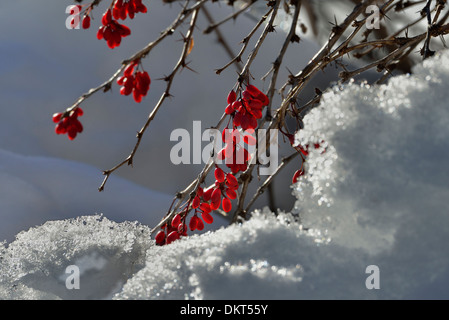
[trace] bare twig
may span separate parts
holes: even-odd
[[[202,32],[206,34],[207,34],[211,32],[217,28],[221,25],[230,20],[233,19],[235,20],[239,15],[247,10],[251,5],[257,1],[258,0],[250,0],[250,1],[244,4],[240,9],[233,13],[228,16],[222,20],[218,22],[215,23],[211,21],[209,21],[210,25]]]
[[[217,24],[213,29],[215,33],[217,36],[217,40],[223,47],[225,51],[228,55],[230,59],[234,59],[235,55],[233,51],[224,37]],[[204,6],[203,5],[202,10],[202,11],[206,17],[206,19],[210,22],[208,23],[214,24],[214,20],[208,9]],[[241,65],[240,62],[236,61],[236,67],[239,71],[241,69]]]
[[[137,134],[137,141],[132,151],[128,157],[124,160],[112,168],[108,170],[102,171],[105,177],[102,183],[99,188],[99,191],[103,191],[106,183],[110,175],[119,168],[126,164],[132,166],[134,157],[140,145],[143,135],[147,129],[166,99],[171,96],[170,91],[174,78],[178,71],[183,68],[187,65],[185,60],[188,54],[193,32],[195,28],[196,22],[198,16],[198,12],[200,8],[199,3],[204,3],[204,1],[199,1],[194,7],[193,13],[191,19],[189,30],[184,38],[184,44],[182,52],[180,57],[177,63],[171,73],[165,79],[167,83],[166,88],[164,92],[149,115],[145,123],[142,127]],[[137,59],[139,59],[143,56],[138,56]]]
[[[242,41],[243,45],[239,53],[230,61],[227,64],[221,68],[216,70],[216,74],[219,74],[235,62],[241,62],[241,58],[248,45],[250,40],[257,30],[267,18],[269,14],[273,11],[272,7],[259,21],[253,28],[250,32]]]
[[[295,10],[293,15],[291,24],[290,29],[286,37],[279,53],[270,70],[262,79],[263,81],[272,71],[273,73],[270,82],[268,90],[269,105],[267,107],[266,115],[267,119],[271,119],[271,109],[273,98],[276,88],[276,84],[279,70],[288,47],[296,35],[296,29],[301,7],[301,0],[297,0],[295,3]]]

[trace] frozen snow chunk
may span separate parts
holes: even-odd
[[[2,262],[0,268],[1,280],[0,299],[107,299],[120,290],[124,282],[144,265],[145,257],[145,251],[151,246],[150,233],[148,228],[133,222],[116,223],[100,215],[84,216],[73,219],[49,222],[18,234],[15,241],[1,251],[0,256]]]
[[[148,251],[146,265],[126,283],[122,291],[116,295],[114,299],[274,299],[289,299],[300,296],[305,287],[302,283],[304,272],[302,264],[314,256],[311,252],[319,249],[313,238],[306,233],[290,214],[281,214],[276,218],[272,213],[256,211],[250,220],[240,225],[234,225],[211,232],[186,238],[161,247],[153,247]]]
[[[294,188],[298,200],[295,206],[295,212],[300,214],[303,223],[308,227],[327,231],[333,242],[349,248],[360,248],[372,254],[393,249],[406,243],[397,243],[404,234],[408,234],[407,228],[422,235],[411,242],[435,241],[438,235],[442,238],[447,238],[444,231],[448,229],[447,201],[440,201],[449,195],[449,147],[449,100],[447,86],[449,79],[449,52],[445,51],[415,68],[413,74],[394,77],[385,85],[375,86],[352,83],[334,88],[324,94],[321,104],[304,118],[304,129],[297,134],[296,140],[303,145],[324,141],[326,145],[325,152],[310,152],[305,167],[306,174]],[[429,226],[438,220],[440,225],[435,231]],[[441,247],[432,247],[437,251]],[[408,251],[403,247],[402,252]]]

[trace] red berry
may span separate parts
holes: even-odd
[[[246,88],[247,91],[255,98],[259,100],[264,104],[262,105],[267,105],[269,104],[269,100],[267,96],[263,93],[256,87],[252,85],[248,85]]]
[[[244,143],[246,143],[248,145],[256,145],[257,141],[255,137],[251,135],[245,135],[244,138]]]
[[[162,230],[161,230],[156,234],[155,238],[156,244],[160,245],[164,244],[165,240],[165,232]]]
[[[205,222],[208,224],[214,223],[213,222],[213,218],[209,213],[205,212],[202,213],[202,218],[204,221]]]
[[[305,148],[301,146],[298,147],[301,152],[304,156],[308,156],[309,152],[308,151],[308,146],[307,144]]]
[[[225,175],[222,169],[217,167],[215,170],[214,174],[217,182],[224,182],[225,178]]]
[[[83,19],[82,24],[83,29],[87,29],[90,28],[91,19],[90,16],[86,15]]]
[[[233,189],[228,188],[227,190],[226,188],[226,194],[228,198],[232,199],[232,200],[237,198],[237,194],[235,190]]]
[[[203,194],[202,196],[204,201],[207,202],[211,199],[212,193],[215,190],[213,189],[215,188],[211,187],[207,189],[206,189]]]
[[[300,176],[304,175],[304,173],[305,173],[303,169],[299,169],[301,170],[297,170],[294,174],[293,178],[292,179],[292,183],[297,183],[299,179]]]
[[[97,34],[97,39],[99,40],[103,39],[104,35],[103,34],[104,30],[104,26],[102,26],[98,29]]]
[[[221,200],[221,190],[218,188],[216,188],[213,192],[211,197],[211,201],[210,206],[212,210],[215,210],[219,208]]]
[[[102,19],[102,24],[105,26],[111,23],[112,21],[112,13],[110,9],[109,9],[103,14]]]
[[[179,235],[181,235],[186,236],[187,234],[186,225],[184,223],[180,223],[178,226],[177,231]]]
[[[142,100],[142,96],[141,92],[135,89],[134,88],[133,95],[133,99],[134,99],[136,103],[140,103]]]
[[[200,199],[198,195],[196,196],[195,196],[192,202],[192,208],[195,209],[199,207],[200,205]]]
[[[70,11],[70,15],[78,14],[82,9],[82,6],[80,5],[72,5]]]
[[[212,210],[209,204],[207,203],[201,203],[200,208],[201,211],[208,213],[210,213]]]
[[[228,198],[224,197],[222,203],[222,207],[223,209],[226,213],[231,211],[232,207],[231,201]]]
[[[227,103],[230,104],[231,104],[236,101],[237,96],[235,91],[233,90],[231,90],[228,95],[227,99]]]
[[[179,239],[179,235],[177,231],[173,231],[170,233],[169,234],[166,239],[166,244],[169,244],[174,241],[178,239]]]
[[[200,231],[204,229],[204,225],[203,221],[199,218],[197,216],[197,222],[196,229]]]
[[[197,229],[197,226],[199,218],[195,215],[193,216],[192,216],[189,223],[189,227],[191,231],[193,231]]]
[[[124,76],[127,77],[131,76],[132,75],[134,71],[134,67],[136,66],[136,63],[133,62],[129,64],[125,67],[124,72]]]
[[[237,100],[239,101],[234,101],[236,102],[232,103],[232,108],[236,111],[240,111],[241,107],[242,109],[242,104],[240,100]]]
[[[234,175],[229,173],[226,176],[226,184],[229,188],[236,189],[238,188],[238,182]]]
[[[181,216],[182,215],[178,214],[172,219],[171,226],[174,228],[178,228],[178,227],[181,222]]]
[[[228,105],[225,110],[225,113],[229,115],[233,114],[234,112],[234,108],[233,110],[232,105]]]
[[[53,114],[53,115],[52,119],[54,123],[58,123],[61,119],[62,115],[62,113],[57,113]]]

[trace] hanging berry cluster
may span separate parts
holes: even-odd
[[[219,209],[220,204],[224,212],[230,212],[232,208],[231,200],[236,199],[239,186],[237,179],[233,174],[225,172],[217,166],[214,173],[216,179],[215,184],[205,190],[201,187],[197,188],[196,194],[192,201],[188,204],[187,209],[175,215],[169,224],[167,223],[162,226],[160,231],[156,235],[155,240],[157,245],[163,245],[168,244],[178,239],[183,236],[187,236],[187,227],[186,220],[189,207],[195,211],[191,217],[188,226],[191,231],[203,231],[205,224],[212,224],[214,220],[210,213],[214,210]]]
[[[241,92],[241,96],[238,100],[237,95],[234,90],[229,93],[227,100],[228,105],[225,110],[225,113],[231,115],[233,119],[233,127],[240,127],[244,130],[251,129],[255,129],[257,126],[257,120],[262,118],[262,111],[263,107],[268,105],[269,101],[268,97],[253,85],[248,85],[245,90]]]
[[[149,74],[145,71],[136,70],[140,67],[140,60],[137,60],[130,63],[124,70],[124,74],[117,79],[117,84],[121,86],[120,92],[122,95],[129,96],[132,92],[134,100],[138,103],[141,102],[143,97],[146,96],[150,88],[151,80]]]
[[[118,20],[133,19],[137,13],[147,13],[147,8],[142,2],[142,0],[113,0],[110,7],[103,15],[101,20],[102,26],[99,27],[97,34],[97,39],[104,39],[107,43],[108,47],[112,49],[119,46],[123,38],[131,35],[131,30],[126,26],[118,22]],[[127,96],[132,93],[135,101],[139,104],[147,94],[150,88],[151,80],[149,74],[144,70],[138,70],[140,66],[140,60],[135,60],[125,68],[123,76],[117,79],[117,83],[121,86],[120,93]],[[77,117],[83,114],[82,109],[78,107],[66,115],[62,113],[53,114],[53,122],[57,123],[55,130],[57,134],[68,134],[69,139],[72,140],[84,129]],[[86,7],[81,5],[73,5],[70,9],[70,13],[73,17],[70,23],[70,27],[77,28],[79,24],[81,14],[82,16],[82,25],[83,29],[88,29],[91,25],[91,14],[94,4],[92,3]],[[83,7],[87,8],[82,12]]]
[[[240,98],[237,97],[237,93],[233,90],[228,94],[227,101],[227,106],[224,112],[232,117],[232,127],[223,129],[222,137],[225,147],[219,152],[217,156],[219,160],[225,160],[225,164],[234,174],[246,170],[251,157],[244,145],[256,145],[256,140],[252,135],[258,125],[257,120],[262,118],[262,109],[269,104],[269,100],[266,95],[253,85],[247,85],[245,90],[239,92]],[[239,129],[245,130],[243,135]],[[243,145],[241,142],[243,139]]]
[[[109,48],[113,49],[121,45],[122,38],[129,36],[131,34],[131,30],[126,26],[113,19],[111,9],[108,9],[104,14],[102,18],[102,25],[99,29],[97,33],[97,39],[101,40],[102,38],[106,41]]]
[[[147,7],[142,2],[142,0],[114,0],[108,10],[103,15],[101,20],[102,26],[100,26],[97,32],[97,39],[106,41],[109,48],[113,49],[121,45],[122,38],[129,36],[131,34],[131,30],[126,26],[118,22],[118,20],[124,20],[128,17],[132,20],[137,13],[147,13]],[[91,22],[90,14],[94,5],[92,4],[88,6],[83,15],[82,24],[83,29],[86,29],[90,28]],[[81,11],[82,7],[81,5],[74,5],[69,14],[73,15]],[[79,22],[79,14],[71,20],[71,27],[75,28]]]
[[[55,113],[52,119],[55,124],[56,122],[55,130],[56,134],[67,134],[69,139],[72,140],[77,136],[77,134],[83,132],[83,127],[78,118],[78,117],[83,115],[83,110],[78,107],[70,112],[67,116],[62,113]]]
[[[256,145],[256,140],[253,135],[258,125],[257,120],[262,117],[262,109],[269,104],[268,97],[253,85],[248,85],[244,90],[239,92],[239,98],[233,89],[228,95],[225,113],[231,117],[227,127],[222,131],[222,139],[225,144],[224,148],[218,152],[217,159],[225,161],[226,166],[232,171],[227,173],[216,164],[214,173],[215,183],[205,190],[199,186],[196,190],[195,196],[188,203],[185,209],[174,216],[170,223],[165,223],[156,235],[155,240],[157,245],[163,245],[168,244],[186,235],[187,229],[186,219],[189,211],[194,210],[188,225],[189,231],[203,230],[205,225],[213,223],[213,218],[210,213],[221,208],[226,214],[232,210],[232,200],[236,199],[239,184],[235,174],[246,170],[251,157],[244,145]],[[228,128],[232,121],[232,127]]]
[[[147,12],[147,8],[142,2],[142,0],[116,0],[113,6],[112,13],[114,19],[119,20],[119,19],[124,20],[128,17],[127,16],[131,19],[133,19],[136,13],[145,13]]]

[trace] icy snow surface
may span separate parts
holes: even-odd
[[[73,220],[50,222],[19,234],[16,240],[2,249],[0,298],[60,298],[173,299],[365,299],[449,298],[449,259],[447,247],[449,240],[449,166],[449,116],[447,84],[449,80],[449,52],[445,52],[415,68],[413,75],[393,78],[387,85],[371,87],[354,83],[325,93],[321,106],[313,110],[305,120],[305,129],[296,137],[301,144],[324,141],[318,149],[311,151],[306,164],[306,176],[292,189],[298,199],[292,213],[280,213],[277,218],[262,210],[256,211],[248,222],[189,237],[163,247],[157,247],[148,239],[148,227],[127,222],[117,223],[100,216],[83,217]],[[65,267],[80,264],[80,290],[65,289]],[[380,289],[368,290],[365,285],[368,265],[377,265],[380,271]],[[301,223],[294,222],[294,216],[300,216]]]

